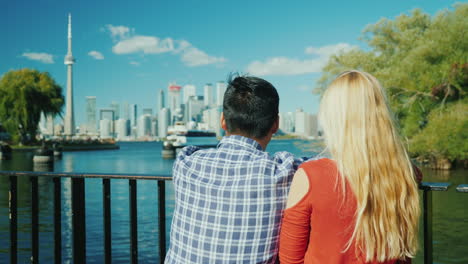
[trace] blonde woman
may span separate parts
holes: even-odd
[[[416,253],[417,245],[418,219],[420,214],[418,190],[415,174],[421,174],[412,165],[398,134],[383,90],[376,78],[366,72],[348,71],[338,76],[327,89],[321,101],[319,119],[325,138],[326,148],[332,159],[325,158],[304,163],[295,175],[290,190],[281,230],[279,255],[281,264],[296,263],[396,263],[400,261],[409,263]]]

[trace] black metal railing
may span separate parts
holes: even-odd
[[[130,240],[130,257],[131,263],[138,263],[137,197],[137,180],[156,180],[158,189],[159,253],[159,261],[163,264],[166,253],[166,234],[165,181],[172,180],[172,176],[158,176],[137,174],[133,175],[121,174],[84,174],[70,173],[36,172],[0,171],[0,176],[9,176],[9,208],[10,230],[10,263],[17,264],[18,239],[17,234],[18,228],[17,205],[17,177],[30,177],[31,185],[31,263],[39,263],[39,222],[38,218],[39,212],[38,177],[53,177],[54,191],[54,259],[55,263],[62,263],[61,218],[61,178],[71,178],[72,222],[72,255],[73,263],[86,263],[85,191],[84,178],[102,178],[103,202],[104,254],[104,263],[112,263],[111,228],[111,179],[129,179]]]
[[[169,176],[158,176],[137,174],[133,175],[115,174],[88,174],[41,172],[0,171],[0,175],[9,176],[9,183],[10,249],[10,262],[14,264],[17,262],[17,176],[30,177],[31,181],[31,199],[32,203],[31,218],[31,263],[38,263],[39,234],[38,211],[38,177],[52,177],[54,185],[54,258],[56,263],[62,263],[61,232],[61,178],[71,178],[72,190],[72,219],[73,249],[72,253],[73,263],[86,263],[85,198],[85,191],[84,178],[101,178],[103,191],[103,216],[104,238],[104,263],[112,263],[111,255],[112,251],[111,242],[111,224],[110,189],[111,179],[129,179],[130,240],[130,255],[131,263],[138,263],[137,214],[137,180],[156,180],[158,188],[159,248],[159,257],[160,263],[164,262],[166,252],[165,189],[165,181],[173,179]],[[424,264],[433,263],[432,232],[432,191],[447,191],[451,183],[438,183],[422,182],[419,188],[423,193],[423,221],[424,243]],[[462,184],[456,188],[458,192],[468,192],[468,184]]]

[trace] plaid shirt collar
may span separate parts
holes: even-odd
[[[238,135],[229,135],[231,136],[226,136],[222,138],[222,139],[218,145],[218,148],[228,147],[232,146],[237,147],[249,149],[255,149],[260,151],[264,151],[262,147],[258,142],[253,139]]]

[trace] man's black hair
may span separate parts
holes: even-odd
[[[228,85],[224,97],[223,106],[223,110],[228,132],[233,133],[238,133],[245,136],[260,139],[266,136],[278,117],[279,97],[275,87],[270,83],[260,78],[249,76],[245,76],[231,75],[228,81]]]

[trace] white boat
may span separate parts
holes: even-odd
[[[166,138],[166,142],[171,143],[173,147],[178,148],[191,145],[195,146],[206,147],[214,147],[218,145],[218,140],[214,131],[205,130],[187,129],[184,122],[176,122],[175,125],[168,128],[168,135]]]

